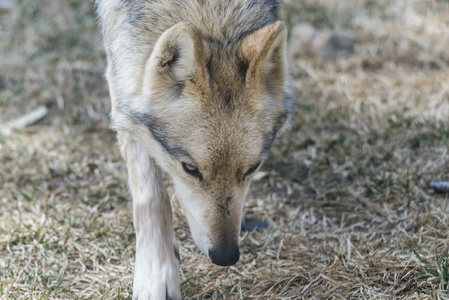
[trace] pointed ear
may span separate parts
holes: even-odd
[[[207,74],[202,57],[202,45],[198,33],[194,27],[187,23],[181,22],[173,26],[167,30],[159,37],[147,62],[143,82],[143,87],[151,90],[163,88],[168,92],[174,92],[179,93],[188,84],[193,84],[199,87],[205,85],[207,81]]]
[[[240,54],[241,58],[248,66],[248,70],[246,79],[248,85],[254,88],[261,84],[270,89],[283,89],[286,81],[286,59],[285,50],[286,46],[287,30],[283,21],[277,21],[261,28],[245,37],[240,48]]]

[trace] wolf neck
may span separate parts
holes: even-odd
[[[251,1],[245,0],[222,1],[208,0],[201,0],[197,2],[202,6],[207,7],[197,12],[192,12],[190,15],[187,10],[184,17],[186,22],[192,23],[195,27],[199,29],[200,33],[205,40],[220,44],[223,47],[232,47],[235,43],[239,43],[244,36],[257,29],[265,26],[278,20],[278,1],[268,0]],[[185,1],[188,2],[196,2],[194,1]]]
[[[180,22],[188,22],[198,29],[201,35],[206,39],[210,39],[221,43],[225,46],[238,42],[248,33],[274,22],[279,19],[278,13],[279,7],[279,0],[229,0],[225,1],[209,0],[155,0],[151,1],[137,0],[118,0],[117,9],[124,10],[128,13],[127,26],[150,31],[150,35],[157,39],[160,34],[173,25]],[[151,27],[147,26],[151,20]]]

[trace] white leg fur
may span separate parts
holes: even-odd
[[[154,300],[181,299],[179,277],[179,259],[177,242],[174,236],[172,225],[172,212],[169,198],[163,184],[160,171],[146,149],[128,133],[119,132],[118,136],[121,146],[122,154],[127,163],[129,182],[133,200],[133,212],[136,235],[136,258],[133,291],[133,299],[145,300],[150,299]]]

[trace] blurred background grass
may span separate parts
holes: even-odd
[[[428,186],[431,181],[449,181],[448,148],[449,126],[449,33],[448,2],[408,0],[381,1],[365,0],[337,1],[289,0],[282,3],[282,12],[290,29],[301,22],[311,25],[318,31],[342,32],[354,42],[354,52],[343,56],[322,58],[313,51],[291,59],[292,86],[295,92],[295,114],[291,131],[277,141],[259,179],[253,184],[251,197],[247,205],[247,215],[269,221],[269,229],[242,234],[242,259],[235,267],[226,268],[214,267],[193,243],[177,203],[173,201],[176,233],[180,241],[182,295],[187,299],[296,299],[305,298],[442,299],[447,296],[448,198],[446,194],[437,194]],[[135,240],[126,181],[126,170],[116,145],[115,134],[108,129],[109,99],[104,77],[105,59],[91,1],[24,0],[0,1],[0,77],[0,125],[43,105],[50,109],[47,117],[39,123],[0,138],[0,297],[5,299],[106,298],[131,298]],[[300,38],[290,33],[290,42]],[[169,191],[174,192],[167,177]]]

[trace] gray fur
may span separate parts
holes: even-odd
[[[274,22],[278,19],[279,0],[236,0],[228,1],[206,0],[187,1],[177,0],[96,0],[97,8],[107,53],[115,74],[120,74],[124,77],[135,76],[135,70],[129,66],[142,67],[149,56],[156,41],[163,32],[175,24],[181,22],[187,22],[191,24],[197,29],[202,41],[207,43],[214,51],[214,56],[227,56],[219,52],[234,53],[244,37],[258,29]],[[119,99],[126,95],[125,88],[118,87]],[[123,44],[122,40],[127,40],[127,44]],[[114,19],[114,22],[104,21]]]

